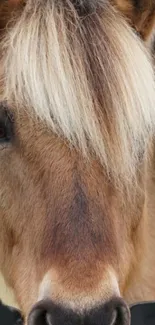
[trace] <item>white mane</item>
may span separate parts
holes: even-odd
[[[99,158],[107,172],[114,176],[116,180],[130,180],[135,173],[140,151],[144,149],[149,136],[155,128],[155,89],[153,72],[151,64],[144,48],[138,39],[119,15],[110,7],[102,4],[90,15],[80,17],[73,5],[71,0],[64,1],[35,0],[29,0],[22,13],[7,34],[2,44],[4,52],[2,63],[4,70],[5,81],[3,98],[14,103],[20,108],[25,107],[45,121],[49,127],[81,150],[86,155],[91,151]]]

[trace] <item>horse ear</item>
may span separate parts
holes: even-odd
[[[112,0],[113,2],[124,15],[126,16],[130,23],[133,27],[142,38],[142,39],[147,40],[151,35],[153,31],[153,28],[155,31],[155,0]]]

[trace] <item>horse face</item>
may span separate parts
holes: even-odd
[[[10,113],[9,108],[2,106],[1,111],[1,158],[0,181],[2,185],[0,190],[1,204],[0,212],[1,218],[1,246],[0,250],[1,262],[1,268],[10,285],[14,288],[21,309],[27,314],[30,309],[36,302],[46,298],[52,300],[56,303],[66,303],[71,308],[75,303],[75,309],[90,308],[95,303],[105,302],[116,296],[120,296],[123,292],[132,257],[133,245],[131,238],[141,211],[133,216],[133,209],[126,214],[121,195],[110,182],[105,174],[101,165],[95,159],[90,162],[83,158],[81,154],[74,149],[70,149],[64,141],[47,130],[43,124],[32,120],[25,114],[15,113],[15,109]]]
[[[47,2],[29,0],[12,11],[16,1],[11,1],[9,12],[10,29],[3,30],[1,68],[0,143],[0,243],[0,267],[9,285],[13,288],[20,307],[30,325],[41,324],[79,323],[100,324],[102,318],[107,325],[120,323],[126,325],[130,321],[127,306],[120,297],[128,297],[128,287],[133,283],[133,273],[138,274],[137,255],[141,261],[145,235],[144,191],[145,175],[142,173],[147,144],[147,140],[151,137],[155,119],[154,104],[154,85],[153,72],[144,47],[119,14],[110,4],[96,1],[79,3],[73,1]],[[140,77],[143,70],[145,75]],[[150,87],[146,90],[148,83]]]

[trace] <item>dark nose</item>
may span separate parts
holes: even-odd
[[[40,302],[34,306],[28,318],[28,325],[130,325],[130,314],[129,309],[126,304],[122,299],[118,298],[114,298],[105,304],[99,307],[94,308],[89,311],[81,313],[76,312],[72,310],[55,304],[49,300],[45,300]]]
[[[129,325],[130,323],[130,313],[129,309],[127,305],[122,299],[118,298],[114,298],[102,306],[89,311],[89,313],[85,315],[85,318],[84,325]]]

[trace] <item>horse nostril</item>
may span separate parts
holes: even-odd
[[[102,306],[96,308],[90,311],[85,317],[84,325],[129,325],[130,323],[130,314],[129,309],[126,304],[122,299],[118,298],[114,298]]]
[[[51,325],[48,315],[48,314],[45,309],[39,308],[34,308],[30,314],[28,320],[28,325]]]
[[[28,318],[28,325],[82,325],[81,322],[81,316],[78,314],[69,309],[66,309],[60,306],[53,303],[53,302],[49,300],[45,300],[36,304],[33,308]]]
[[[129,309],[125,303],[123,302],[121,302],[116,308],[116,314],[115,321],[110,325],[129,325],[130,323],[130,313]]]

